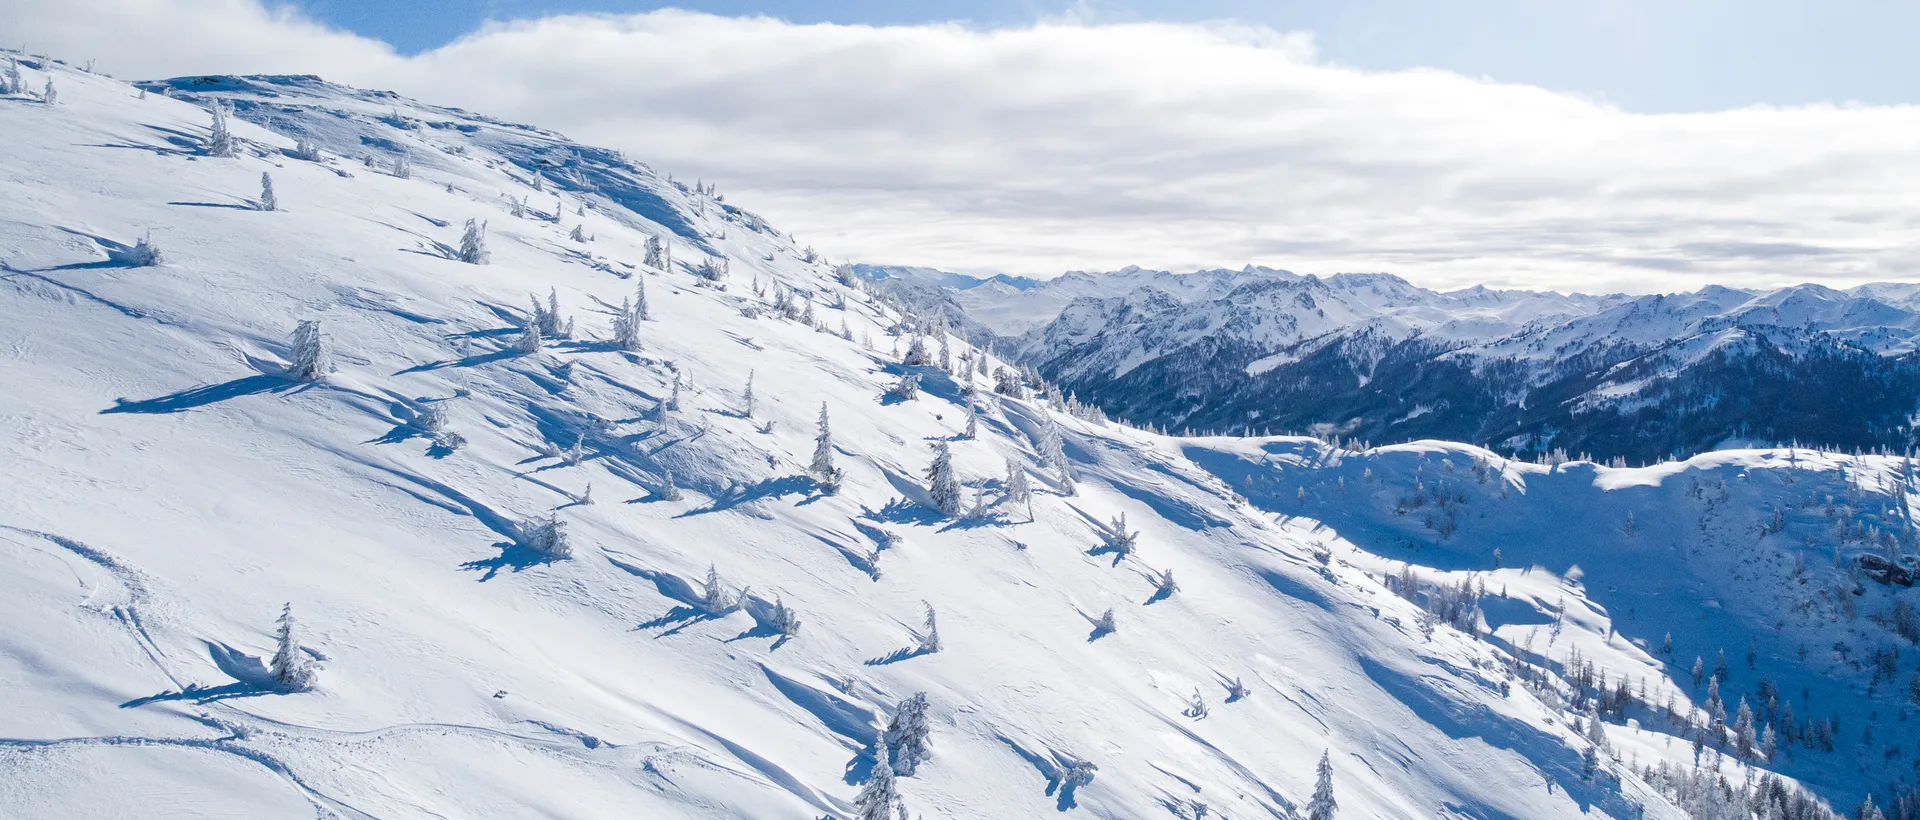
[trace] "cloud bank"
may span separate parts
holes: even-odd
[[[718,181],[723,193],[837,258],[1031,274],[1137,265],[1178,269],[1259,263],[1309,272],[1391,271],[1431,286],[1497,285],[1582,290],[1675,290],[1712,282],[1756,287],[1811,280],[1836,285],[1920,275],[1920,107],[1814,106],[1645,116],[1569,95],[1433,70],[1365,72],[1318,60],[1310,36],[1249,26],[1045,21],[1026,27],[805,25],[673,11],[624,16],[578,15],[489,24],[452,44],[414,56],[249,0],[0,0],[14,40],[70,60],[99,59],[101,68],[126,78],[208,73],[311,73],[524,121],[627,152],[676,175]]]

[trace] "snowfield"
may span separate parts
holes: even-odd
[[[58,101],[0,97],[0,699],[0,817],[849,818],[872,775],[877,739],[903,700],[927,692],[932,757],[897,782],[907,817],[1307,818],[1318,759],[1328,752],[1339,818],[1720,818],[1800,783],[1842,810],[1914,773],[1913,651],[1891,612],[1911,591],[1862,573],[1860,555],[1913,555],[1910,467],[1902,458],[1742,450],[1638,469],[1512,463],[1467,445],[1420,443],[1357,452],[1307,438],[1176,438],[1078,418],[1042,398],[995,395],[987,357],[952,337],[952,368],[901,363],[918,326],[779,231],[703,189],[551,133],[308,78],[190,78],[142,87],[23,57],[26,88],[56,82]],[[1699,752],[1661,704],[1706,705],[1688,667],[1727,655],[1726,712],[1766,678],[1803,720],[1838,719],[1834,752],[1782,738],[1773,761],[1741,762],[1732,728]],[[288,602],[319,678],[308,691],[286,691],[270,674],[277,616]],[[317,319],[337,369],[320,382],[289,378],[290,334]],[[1576,651],[1615,682],[1628,675],[1647,693],[1590,729],[1598,690],[1571,661]],[[938,443],[949,443],[966,514],[942,515],[925,477]],[[519,353],[531,295],[544,306],[551,292],[574,333]],[[844,484],[832,494],[809,471],[823,403]],[[238,157],[208,156],[209,100],[233,101]],[[613,343],[615,315],[643,286],[650,311],[633,352]],[[1460,580],[1485,593],[1452,623],[1429,614]],[[571,558],[540,553],[530,523],[564,521]],[[489,265],[456,259],[468,219],[485,223]],[[716,615],[701,607],[710,565],[740,604]],[[1032,477],[1032,509],[1005,501],[1009,461]],[[150,233],[161,264],[130,266],[124,254]],[[1043,462],[1055,428],[1074,481]],[[271,174],[280,210],[256,210],[262,172]],[[908,373],[921,379],[917,401],[885,396]],[[940,651],[923,652],[927,609],[937,613]],[[646,264],[648,238],[665,239],[672,262]],[[978,406],[978,436],[964,438],[968,388]],[[797,634],[780,633],[776,602],[798,614]],[[292,156],[298,138],[320,146],[319,161]],[[1138,546],[1114,549],[1118,516]],[[1890,673],[1868,655],[1898,647]],[[721,282],[697,275],[726,259]]]

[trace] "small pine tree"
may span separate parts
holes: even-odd
[[[1333,791],[1332,778],[1332,769],[1328,752],[1324,752],[1316,767],[1316,781],[1312,796],[1307,807],[1307,820],[1334,820],[1337,806]]]
[[[676,410],[680,409],[680,397],[682,388],[683,376],[680,370],[675,370],[670,394],[663,406],[666,410]]]
[[[1174,578],[1174,571],[1170,568],[1153,576],[1156,589],[1154,598],[1159,599],[1168,598],[1178,592],[1179,588]]]
[[[229,127],[230,119],[230,111],[225,102],[221,100],[215,100],[211,110],[211,124],[206,146],[206,155],[213,157],[230,158],[236,155],[237,149]]]
[[[1109,634],[1117,631],[1117,625],[1113,608],[1108,608],[1097,618],[1093,622],[1095,636]]]
[[[573,553],[565,522],[557,518],[557,514],[550,513],[545,520],[537,519],[522,525],[522,540],[525,546],[540,553],[550,560],[562,560],[571,558]]]
[[[834,466],[834,447],[826,402],[822,402],[818,423],[818,430],[815,449],[808,469],[825,492],[832,493],[839,488],[844,473]]]
[[[277,198],[270,173],[264,171],[261,176],[261,192],[256,208],[261,211],[277,211],[278,207]]]
[[[514,347],[515,352],[522,354],[531,354],[538,353],[543,342],[539,322],[528,322],[525,326]]]
[[[287,375],[297,381],[308,382],[319,381],[334,370],[328,346],[321,332],[319,320],[302,320],[292,335],[291,362],[287,370]]]
[[[784,605],[784,600],[777,596],[774,608],[769,618],[770,624],[779,634],[786,638],[792,638],[797,636],[801,627],[801,621],[795,612]]]
[[[569,234],[569,238],[574,242],[585,243],[587,240],[583,230],[584,226],[578,223]]]
[[[643,265],[664,271],[667,267],[665,260],[665,247],[660,237],[649,235],[645,243]]]
[[[660,495],[663,500],[670,501],[680,501],[684,496],[675,483],[671,469],[665,469],[663,473]]]
[[[457,256],[458,260],[468,264],[483,265],[488,263],[490,256],[486,248],[485,239],[486,223],[470,219],[466,221]]]
[[[55,105],[58,101],[58,93],[53,80],[50,77],[46,82],[41,97],[42,102],[47,105]]]
[[[919,766],[931,757],[929,741],[930,725],[927,719],[928,693],[919,692],[903,700],[892,716],[883,736],[882,744],[889,749],[894,772],[901,776],[914,776]]]
[[[621,351],[636,352],[641,349],[640,339],[638,330],[639,316],[629,300],[624,300],[619,312],[613,320],[613,345]]]
[[[719,616],[731,612],[739,606],[747,593],[744,589],[735,595],[726,592],[724,580],[718,575],[716,567],[711,564],[703,586],[703,591],[699,604],[700,609],[711,616]]]
[[[133,267],[151,267],[160,264],[163,259],[162,253],[150,233],[139,239],[133,247],[122,252],[118,256],[118,261]]]
[[[911,373],[903,375],[899,383],[890,390],[888,395],[903,401],[913,401],[919,398],[919,384],[918,377]]]
[[[643,276],[637,280],[636,293],[634,303],[634,311],[637,318],[643,321],[648,321],[652,319],[646,291],[645,280]]]
[[[928,350],[924,338],[916,334],[912,339],[907,353],[903,358],[903,364],[909,366],[925,366],[934,363]]]
[[[854,820],[896,820],[896,809],[902,808],[886,743],[877,743],[874,762],[869,779],[854,800]]]
[[[755,373],[750,371],[743,394],[742,417],[747,418],[753,418],[756,408],[756,398],[754,388]]]
[[[918,637],[918,651],[923,654],[928,654],[940,652],[943,646],[938,630],[936,613],[932,605],[928,604],[925,607],[925,620],[922,633]]]
[[[1011,506],[1017,506],[1025,509],[1029,521],[1033,520],[1031,486],[1025,468],[1010,459],[1007,462],[1008,476],[1006,482],[1006,502]]]
[[[962,438],[968,440],[976,440],[978,436],[978,420],[976,404],[969,398],[967,402],[965,421],[965,425]]]
[[[1064,450],[1064,446],[1060,429],[1056,421],[1049,415],[1042,427],[1037,447],[1042,463],[1058,471],[1063,491],[1070,495],[1074,494],[1073,480],[1071,475],[1069,462]]]
[[[291,604],[286,603],[278,622],[277,646],[269,671],[276,684],[285,691],[304,691],[312,686],[317,676],[316,666],[306,654],[298,641],[297,623],[291,613]]]
[[[26,89],[17,58],[9,57],[7,70],[5,76],[4,87],[0,87],[0,91],[9,94],[19,94],[26,93]]]
[[[1203,719],[1209,716],[1210,710],[1208,705],[1198,690],[1196,689],[1191,699],[1188,708],[1182,712],[1187,717],[1197,720]]]
[[[410,156],[404,152],[396,155],[392,160],[389,167],[390,175],[400,179],[411,179],[411,165]]]
[[[935,451],[934,459],[927,472],[928,488],[936,509],[944,516],[953,517],[960,513],[962,501],[959,485],[954,473],[950,448],[946,442],[938,442],[934,445]]]
[[[1235,677],[1230,680],[1228,684],[1228,702],[1236,702],[1250,696],[1251,692],[1249,688],[1245,686],[1239,677]]]

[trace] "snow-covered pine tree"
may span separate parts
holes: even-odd
[[[874,762],[869,779],[855,798],[853,820],[897,820],[896,809],[900,808],[900,798],[894,778],[894,772],[885,743],[877,743]]]
[[[770,625],[781,635],[786,638],[796,637],[801,628],[801,622],[794,610],[785,606],[783,600],[777,595],[774,607],[769,617]]]
[[[270,173],[264,171],[261,176],[261,193],[256,206],[257,210],[270,212],[278,209],[277,198]]]
[[[918,377],[910,372],[903,375],[900,381],[894,387],[889,390],[888,395],[902,401],[913,401],[919,398],[919,386]]]
[[[934,446],[935,453],[933,461],[927,472],[928,490],[936,509],[945,517],[954,517],[960,513],[962,501],[959,485],[954,472],[950,447],[946,442],[936,442]]]
[[[1130,556],[1137,546],[1138,531],[1128,531],[1124,511],[1114,518],[1101,534],[1105,547],[1123,557]]]
[[[649,235],[645,243],[643,265],[664,271],[666,267],[664,260],[664,245],[658,236]]]
[[[1228,681],[1228,702],[1235,702],[1249,697],[1251,693],[1249,688],[1245,686],[1239,677],[1234,677]]]
[[[540,329],[540,323],[536,321],[529,321],[525,326],[514,347],[515,352],[522,354],[533,354],[539,351],[543,340]]]
[[[423,432],[430,433],[438,433],[445,429],[449,418],[445,403],[441,402],[436,402],[427,405],[421,410],[414,421],[414,425]]]
[[[634,308],[636,318],[642,321],[648,321],[652,320],[646,289],[644,277],[639,277],[637,281]]]
[[[914,776],[919,766],[932,756],[929,743],[930,725],[927,719],[928,693],[918,692],[901,702],[893,714],[883,736],[881,744],[889,749],[894,772],[901,776]]]
[[[459,261],[470,264],[483,265],[488,263],[489,257],[485,242],[486,223],[469,218],[466,222],[457,255]]]
[[[726,592],[724,580],[718,575],[716,566],[710,564],[698,605],[701,610],[711,616],[720,616],[731,612],[738,607],[745,594],[744,588],[738,595]]]
[[[401,179],[411,179],[411,165],[410,156],[403,151],[393,158],[389,167],[389,171],[392,176]]]
[[[0,91],[9,94],[18,94],[27,93],[17,59],[9,57],[4,86]]]
[[[1059,472],[1059,482],[1064,493],[1072,496],[1075,491],[1068,458],[1065,453],[1061,431],[1057,423],[1049,414],[1042,426],[1037,447],[1042,463]]]
[[[902,361],[905,366],[924,366],[932,364],[932,359],[924,338],[916,333],[912,338],[909,348]]]
[[[730,260],[726,257],[709,257],[694,269],[694,273],[701,278],[711,282],[722,282],[728,277],[730,270]]]
[[[317,143],[305,138],[297,138],[295,147],[290,154],[293,158],[317,163],[323,159],[321,151]]]
[[[541,554],[549,560],[562,560],[571,558],[573,553],[565,522],[559,519],[555,513],[550,513],[546,519],[536,519],[525,523],[521,526],[522,540],[525,546]]]
[[[1152,575],[1156,587],[1155,598],[1162,599],[1170,597],[1177,592],[1179,588],[1174,578],[1173,570],[1169,568],[1163,572]]]
[[[680,400],[683,378],[682,372],[676,369],[673,374],[671,392],[667,400],[662,407],[667,410],[676,411],[680,409]]]
[[[1196,688],[1187,709],[1183,710],[1183,715],[1196,720],[1205,719],[1210,713],[1208,704]]]
[[[162,254],[150,232],[137,241],[133,247],[118,253],[115,257],[117,261],[132,267],[149,267],[158,265],[162,260]]]
[[[230,132],[230,111],[225,102],[217,99],[212,104],[210,130],[206,145],[206,155],[213,157],[230,158],[235,156],[237,152],[235,141]]]
[[[756,408],[756,398],[754,388],[755,372],[750,370],[743,394],[742,417],[747,418],[753,418]]]
[[[327,343],[321,332],[319,320],[302,320],[292,335],[290,361],[286,372],[289,377],[301,382],[319,381],[334,370]]]
[[[844,286],[856,290],[860,287],[860,282],[851,264],[842,263],[835,268],[836,279]]]
[[[961,438],[968,440],[976,440],[978,436],[978,418],[976,405],[970,397],[966,400],[967,404],[964,429]]]
[[[938,630],[936,612],[930,604],[925,604],[925,619],[923,630],[918,636],[918,652],[922,654],[928,654],[940,652],[943,646]]]
[[[662,499],[668,501],[678,501],[682,499],[683,495],[675,483],[673,474],[670,468],[663,469],[663,475],[660,493]]]
[[[1094,631],[1096,636],[1114,633],[1118,630],[1113,608],[1109,608],[1093,621]]]
[[[623,298],[623,304],[613,320],[613,345],[621,351],[636,352],[641,349],[638,327],[638,313],[629,300]]]
[[[1063,787],[1070,790],[1076,790],[1091,784],[1098,772],[1098,766],[1089,761],[1083,760],[1075,760],[1062,775]]]
[[[843,476],[842,471],[836,468],[834,462],[834,447],[827,406],[823,401],[818,421],[818,430],[815,449],[808,469],[824,491],[830,494],[838,490]]]
[[[584,224],[577,224],[568,236],[572,241],[580,243],[585,243],[587,239],[584,233]]]
[[[285,604],[278,622],[277,647],[271,662],[269,671],[276,685],[284,691],[295,692],[310,689],[317,676],[316,666],[300,645],[297,630],[297,623],[291,613],[290,602]]]
[[[1332,769],[1328,752],[1324,751],[1316,767],[1316,780],[1313,793],[1307,807],[1307,820],[1334,820],[1337,806],[1333,791],[1332,776]]]
[[[1033,521],[1031,486],[1026,469],[1011,459],[1007,459],[1008,476],[1006,482],[1006,503],[1011,506],[1017,506],[1025,510],[1029,521]]]
[[[58,101],[58,92],[53,80],[50,76],[46,81],[43,91],[40,96],[43,103],[47,105],[56,105]]]

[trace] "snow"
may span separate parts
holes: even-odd
[[[29,88],[57,75],[60,104],[0,99],[0,262],[0,695],[0,815],[113,817],[161,804],[193,816],[844,818],[871,765],[871,740],[899,701],[929,692],[933,758],[899,786],[914,814],[932,817],[1163,817],[1200,800],[1217,816],[1286,818],[1307,802],[1320,752],[1330,750],[1342,818],[1684,817],[1622,763],[1592,783],[1579,776],[1580,741],[1560,712],[1522,685],[1501,693],[1508,656],[1564,601],[1566,631],[1545,648],[1556,660],[1572,645],[1611,670],[1662,671],[1635,642],[1668,623],[1687,653],[1753,634],[1784,685],[1812,687],[1852,732],[1878,701],[1848,695],[1864,674],[1822,651],[1796,665],[1792,646],[1881,629],[1864,621],[1764,623],[1796,588],[1778,577],[1728,575],[1734,566],[1773,567],[1826,522],[1803,510],[1757,563],[1742,527],[1780,499],[1864,481],[1855,497],[1890,498],[1893,462],[1806,453],[1724,452],[1642,473],[1511,464],[1461,445],[1422,443],[1353,454],[1307,439],[1168,438],[1079,420],[982,390],[979,440],[951,442],[958,479],[996,498],[1007,457],[1034,465],[1033,441],[1052,415],[1080,485],[1071,498],[1036,480],[1035,519],[942,520],[919,483],[937,442],[954,439],[966,417],[953,379],[926,367],[919,401],[881,401],[903,372],[884,333],[899,318],[750,214],[554,134],[309,79],[174,81],[165,87],[236,99],[239,158],[199,156],[210,116],[190,103],[38,60],[25,64]],[[1507,590],[1484,639],[1445,627],[1425,641],[1417,608],[1383,583],[1408,560],[1430,578],[1475,573]],[[1424,462],[1495,463],[1455,538],[1438,542],[1390,507]],[[281,605],[289,601],[321,670],[312,691],[286,694],[261,682]],[[845,297],[853,341],[774,316],[753,282]],[[511,352],[529,296],[553,289],[579,329],[532,355]],[[292,328],[318,318],[338,371],[317,384],[284,378]],[[1877,780],[1811,752],[1783,769],[1848,805]],[[826,496],[805,475],[821,401],[830,408],[843,489]],[[611,317],[643,276],[652,308],[637,354],[610,349]],[[568,523],[574,558],[548,562],[521,543],[520,524],[552,513]],[[693,609],[708,566],[751,594],[742,610],[711,618]],[[1690,756],[1671,734],[1613,726],[1642,762]],[[491,265],[449,258],[467,218],[486,221]],[[468,445],[441,452],[413,421],[436,404]],[[403,180],[360,165],[365,146],[406,149],[415,169]],[[165,257],[157,267],[124,267],[109,253],[151,230]],[[1731,480],[1709,528],[1681,477]],[[1100,551],[1103,524],[1121,514],[1141,535],[1131,556]],[[760,621],[777,596],[806,626],[785,641]],[[912,653],[926,605],[938,609],[943,651]],[[690,273],[711,252],[733,260],[723,290]],[[639,265],[649,235],[673,240],[672,270]],[[558,188],[561,219],[511,217],[507,195],[544,210]],[[294,138],[257,124],[321,141],[323,164],[286,157]],[[243,207],[271,170],[282,210]],[[1063,789],[1064,771],[1082,759],[1099,767],[1091,784]],[[657,416],[677,371],[686,379],[680,410]],[[1740,604],[1702,619],[1695,602],[1707,593]],[[1181,591],[1157,597],[1153,574],[1170,568]],[[1183,715],[1197,690],[1212,708],[1204,721]],[[750,376],[758,399],[753,419],[738,412]],[[581,443],[580,464],[541,454]],[[1111,608],[1118,628],[1102,636],[1092,623]],[[1253,694],[1225,703],[1233,677]],[[661,498],[669,470],[684,499]],[[593,243],[565,238],[584,219]],[[1618,531],[1630,508],[1643,535]]]

